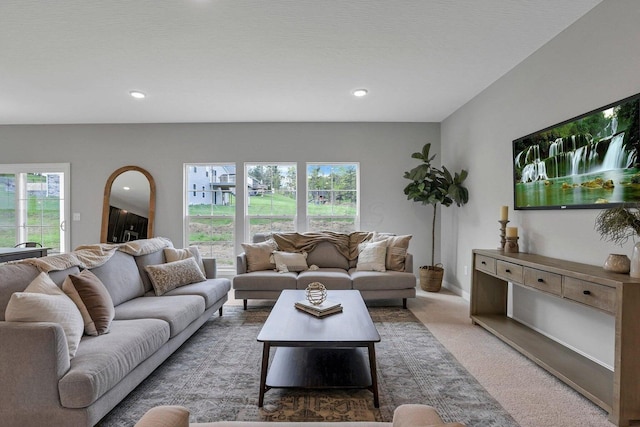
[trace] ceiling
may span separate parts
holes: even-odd
[[[101,0],[0,0],[0,124],[97,123],[250,122],[440,122],[598,4],[599,0]],[[350,94],[356,88],[367,88],[369,95],[359,99]],[[133,99],[128,92],[136,89],[148,94],[144,100]]]

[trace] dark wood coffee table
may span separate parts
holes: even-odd
[[[379,402],[374,344],[380,341],[380,337],[375,327],[359,291],[353,290],[328,291],[327,299],[342,303],[343,312],[319,318],[296,309],[293,303],[305,299],[305,290],[283,290],[257,338],[263,345],[262,363],[258,406],[262,408],[265,392],[272,388],[367,388],[373,393],[374,407],[379,407]],[[270,347],[278,347],[275,351],[269,370]],[[365,347],[368,351],[368,364],[365,352]]]

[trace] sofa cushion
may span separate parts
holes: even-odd
[[[265,270],[238,275],[233,278],[233,288],[237,290],[246,290],[277,291],[287,289],[296,289],[297,277],[297,273],[291,272],[285,273],[281,273],[274,271]]]
[[[359,271],[375,271],[382,272],[386,271],[385,264],[387,248],[385,241],[372,243],[368,242],[359,244],[359,254],[356,269]]]
[[[171,406],[167,405],[152,408],[146,412],[142,418],[136,423],[134,427],[189,427],[189,418],[190,414],[188,408],[181,406]]]
[[[387,246],[386,261],[386,269],[396,271],[405,271],[405,260],[408,250],[409,243],[413,235],[402,235],[398,236],[386,233],[374,233],[371,242],[385,241]]]
[[[25,288],[24,292],[17,292],[13,294],[6,308],[5,317],[7,321],[18,322],[48,322],[57,323],[61,325],[65,333],[70,358],[75,357],[84,329],[84,323],[81,313],[75,304],[50,278],[46,273],[42,272]]]
[[[278,251],[273,252],[274,263],[278,272],[297,272],[306,270],[309,268],[306,260],[307,256],[307,252],[297,253]]]
[[[330,242],[323,241],[318,243],[314,249],[308,253],[307,262],[308,266],[315,265],[322,268],[338,268],[348,270],[349,268],[349,262],[347,258],[341,254],[335,245]]]
[[[135,256],[135,262],[138,268],[141,279],[143,283],[145,293],[154,290],[150,279],[145,269],[146,265],[156,265],[165,263],[166,261],[163,250],[159,250],[145,255]]]
[[[349,275],[347,271],[339,268],[321,268],[317,270],[309,270],[299,273],[297,280],[297,289],[305,289],[310,283],[319,282],[323,284],[327,290],[348,290],[352,289],[351,277]]]
[[[77,274],[71,274],[67,276],[62,286],[63,291],[71,298],[81,312],[84,323],[84,332],[88,335],[99,335],[109,332],[110,324],[114,317],[115,313],[113,302],[107,290],[102,282],[89,270],[85,270]]]
[[[62,406],[69,408],[84,408],[90,405],[113,387],[126,376],[137,366],[158,350],[169,338],[169,326],[166,322],[156,319],[140,319],[136,320],[113,320],[110,334],[96,336],[84,336],[75,358],[71,362],[71,366],[68,372],[59,380],[58,387]]]
[[[207,279],[204,274],[196,262],[195,258],[192,257],[181,260],[157,265],[147,265],[145,269],[152,283],[156,295],[160,296],[176,288],[193,283],[201,282]]]
[[[388,270],[384,273],[382,273],[371,271],[358,271],[355,269],[351,269],[349,273],[353,282],[353,289],[360,290],[384,290],[403,289],[414,288],[416,285],[416,277],[413,273],[392,271]]]
[[[0,321],[5,319],[5,311],[11,297],[14,292],[22,292],[30,282],[34,280],[39,274],[39,270],[34,266],[26,264],[5,264],[0,266]]]
[[[166,293],[165,296],[184,295],[199,295],[205,299],[205,305],[206,309],[214,305],[216,302],[225,297],[230,290],[231,286],[230,280],[225,278],[219,278],[217,279],[207,279],[206,281],[187,285],[180,287]]]
[[[102,282],[108,290],[114,304],[116,306],[131,299],[144,295],[144,287],[134,257],[125,253],[117,250],[110,259],[104,264],[91,270]]]
[[[146,318],[159,319],[168,322],[170,327],[170,337],[174,337],[200,316],[205,310],[205,301],[203,297],[196,295],[189,295],[169,296],[166,295],[162,296],[148,296],[136,298],[128,301],[116,307],[116,320],[142,319]]]
[[[272,261],[271,257],[272,253],[278,249],[277,245],[274,240],[270,239],[263,242],[251,244],[246,243],[242,243],[242,246],[246,255],[247,261],[247,272],[267,270],[271,270],[275,269],[275,265]]]

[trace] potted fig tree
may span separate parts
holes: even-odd
[[[467,188],[462,185],[469,173],[464,169],[452,175],[445,166],[438,167],[431,164],[437,155],[430,156],[431,143],[426,143],[420,152],[416,152],[411,155],[412,158],[420,160],[421,164],[404,173],[404,178],[412,181],[403,189],[407,199],[426,205],[433,205],[432,227],[431,234],[432,239],[431,250],[431,264],[420,268],[420,285],[423,290],[437,293],[441,287],[444,270],[442,264],[435,264],[435,232],[437,208],[439,204],[447,207],[455,203],[458,207],[467,204],[469,196]]]

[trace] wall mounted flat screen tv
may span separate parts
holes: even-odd
[[[601,209],[623,204],[640,203],[640,158],[638,154],[640,147],[640,93],[633,96],[531,134],[513,141],[513,172],[514,208],[519,210],[536,209],[561,209],[594,208]]]

